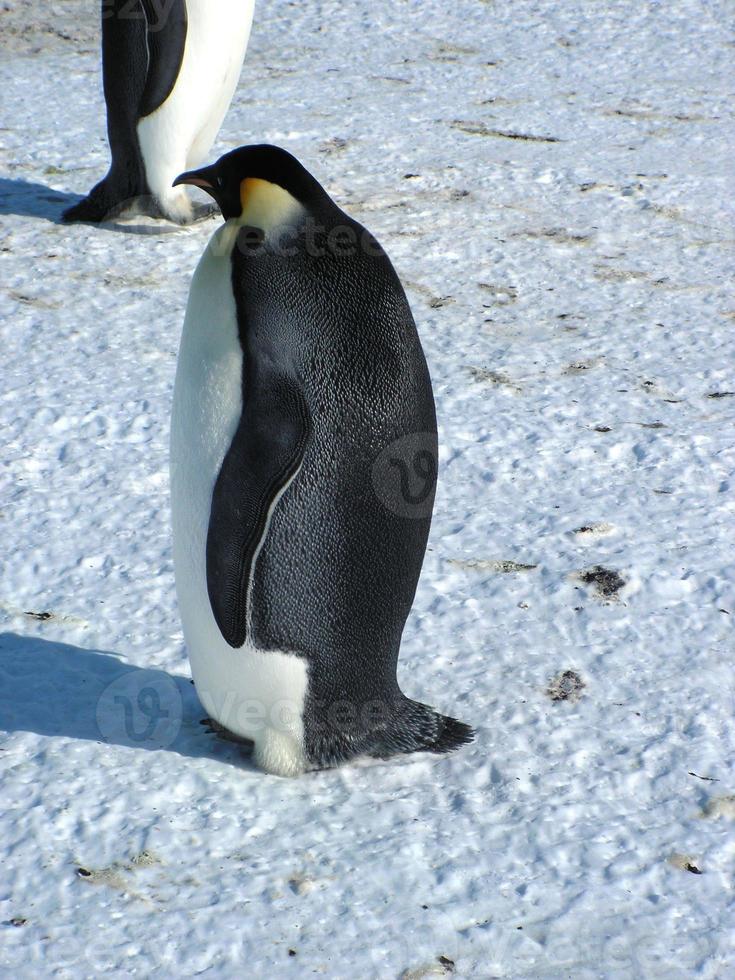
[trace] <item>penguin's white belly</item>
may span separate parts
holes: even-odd
[[[255,0],[186,0],[188,27],[183,59],[174,88],[164,103],[149,115],[139,120],[137,130],[149,188],[172,218],[186,220],[191,217],[191,206],[185,190],[171,186],[176,176],[203,163],[218,133],[236,88],[249,38]]]
[[[213,488],[240,419],[242,404],[242,359],[231,280],[231,251],[238,228],[230,221],[214,235],[202,257],[192,281],[177,364],[172,413],[170,459],[174,563],[178,601],[196,690],[208,714],[230,731],[255,741],[255,761],[267,771],[293,776],[306,767],[303,749],[303,710],[307,687],[306,661],[289,653],[257,650],[249,641],[238,650],[229,646],[220,633],[209,602],[206,573],[206,544]]]

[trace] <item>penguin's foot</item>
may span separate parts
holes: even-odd
[[[219,208],[216,204],[195,202],[192,205],[193,216],[190,223],[197,223],[218,216],[220,212]]]
[[[217,204],[205,202],[193,202],[184,194],[181,199],[168,199],[163,202],[153,198],[157,213],[148,212],[149,216],[164,218],[179,225],[192,225],[220,214]]]
[[[168,197],[163,201],[149,193],[139,193],[121,197],[120,193],[113,193],[105,179],[95,186],[86,198],[64,211],[61,219],[67,223],[77,222],[100,223],[112,221],[122,217],[131,217],[138,216],[170,221],[180,225],[186,225],[209,217],[217,212],[216,205],[204,204],[193,206],[184,192],[178,195]]]
[[[158,214],[153,216],[163,217],[179,225],[187,225],[196,220],[196,215],[191,201],[183,187],[160,194],[153,199],[158,209]]]
[[[151,211],[146,212],[151,216],[164,218],[179,225],[189,225],[220,214],[218,206],[212,201],[201,202],[191,200],[185,189],[179,188],[172,191],[168,191],[151,198],[151,208],[156,208],[156,214]]]
[[[294,736],[286,732],[272,728],[267,728],[256,738],[253,759],[257,765],[267,773],[285,777],[293,777],[302,774],[308,767],[301,742]]]
[[[153,194],[144,194],[137,197],[129,202],[125,212],[125,217],[145,217],[160,220],[170,221],[177,224],[186,224],[191,220],[187,211],[183,214],[176,210],[170,211],[166,204]]]
[[[293,777],[301,774],[308,768],[306,759],[300,741],[292,735],[277,729],[267,728],[255,739],[237,735],[210,717],[200,719],[200,724],[205,726],[220,739],[238,744],[252,747],[253,760],[262,770],[270,774],[286,777]]]
[[[212,718],[207,717],[200,720],[200,724],[206,726],[209,730],[217,735],[220,739],[239,744],[253,746],[253,740],[236,734],[226,728]]]

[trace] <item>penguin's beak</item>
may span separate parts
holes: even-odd
[[[239,218],[242,212],[242,203],[240,199],[240,182],[229,179],[215,164],[207,167],[182,173],[173,182],[172,186],[187,184],[201,188],[213,198],[220,210],[224,219]]]
[[[216,178],[211,167],[189,171],[181,174],[174,180],[172,186],[177,186],[183,184],[187,184],[199,187],[203,189],[214,196],[215,189],[217,185]]]

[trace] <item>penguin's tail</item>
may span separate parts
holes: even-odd
[[[429,706],[403,697],[390,724],[372,733],[372,744],[368,750],[369,755],[379,758],[385,758],[393,755],[423,751],[439,754],[450,752],[473,740],[476,734],[471,727],[453,717],[442,715]]]
[[[384,759],[397,755],[423,751],[439,754],[446,753],[472,741],[476,735],[471,727],[452,717],[442,715],[429,706],[411,700],[399,694],[398,699],[391,702],[371,702],[371,708],[356,727],[348,723],[342,724],[333,719],[321,725],[313,726],[307,734],[305,749],[311,768],[320,769],[339,765],[361,755]]]

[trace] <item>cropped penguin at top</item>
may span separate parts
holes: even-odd
[[[108,174],[83,200],[65,211],[64,221],[101,222],[130,209],[185,224],[196,216],[184,188],[175,189],[171,183],[181,171],[202,163],[214,142],[235,91],[248,42],[255,0],[102,0],[102,60],[108,136],[112,159]]]
[[[471,728],[403,695],[395,678],[401,637],[414,597],[429,533],[437,470],[436,418],[429,372],[405,294],[389,259],[368,231],[339,209],[316,180],[285,149],[264,145],[237,149],[209,167],[183,174],[176,180],[203,188],[216,200],[226,220],[208,244],[193,277],[177,365],[171,428],[171,482],[176,586],[195,686],[207,712],[222,728],[254,742],[254,759],[264,770],[286,776],[339,764],[361,755],[383,758],[413,751],[447,752],[473,739]]]

